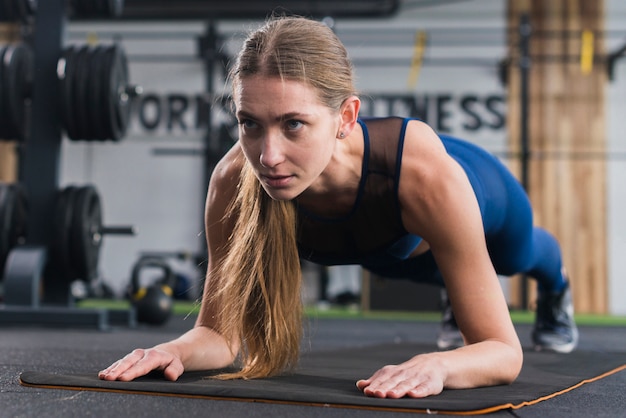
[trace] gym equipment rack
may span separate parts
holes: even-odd
[[[63,37],[67,19],[66,12],[67,2],[62,0],[39,1],[30,32],[34,63],[29,134],[20,145],[20,160],[18,176],[20,184],[27,192],[29,212],[27,223],[27,233],[24,244],[13,248],[6,261],[4,280],[4,300],[0,307],[0,325],[5,326],[35,325],[96,328],[104,331],[112,326],[134,326],[136,322],[134,309],[118,310],[101,308],[85,309],[75,307],[67,275],[62,270],[52,268],[50,249],[53,242],[56,203],[58,192],[62,136],[61,113],[58,109],[58,90],[57,65],[63,51]]]

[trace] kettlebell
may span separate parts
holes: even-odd
[[[130,290],[131,302],[136,310],[137,318],[137,322],[146,323],[152,325],[161,325],[167,322],[172,314],[173,306],[173,289],[175,285],[176,277],[171,268],[164,260],[157,258],[151,257],[149,258],[140,258],[135,264],[132,269]],[[142,271],[148,269],[156,269],[161,270],[162,276],[152,284],[146,287],[140,286],[140,276]]]

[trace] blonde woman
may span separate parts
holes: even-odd
[[[212,175],[206,205],[206,228],[209,264],[202,305],[195,327],[177,339],[148,349],[138,349],[99,373],[100,379],[128,381],[158,368],[168,380],[176,380],[184,371],[217,369],[237,363],[239,369],[220,378],[261,378],[281,373],[297,364],[302,326],[299,257],[323,264],[359,264],[381,275],[445,285],[465,344],[458,349],[416,355],[400,364],[387,366],[355,383],[367,397],[422,397],[439,394],[444,388],[468,388],[514,382],[521,369],[523,354],[496,274],[528,273],[539,281],[539,308],[533,336],[537,348],[568,352],[576,346],[577,334],[572,318],[569,284],[562,271],[559,244],[546,231],[532,226],[531,208],[521,187],[497,160],[475,146],[449,137],[440,137],[421,121],[399,118],[359,119],[360,101],[354,88],[352,67],[345,49],[333,32],[320,22],[296,17],[273,18],[247,38],[232,71],[233,101],[239,125],[239,140],[220,162]]]

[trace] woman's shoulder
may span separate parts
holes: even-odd
[[[407,121],[404,133],[403,162],[419,162],[419,166],[430,166],[429,162],[433,163],[439,159],[434,157],[442,157],[447,154],[443,143],[437,133],[427,124],[419,120],[413,119]]]
[[[231,147],[231,148],[219,161],[214,168],[211,177],[212,182],[219,182],[217,183],[227,182],[227,184],[237,184],[245,159],[243,152],[238,142]]]
[[[232,200],[236,194],[245,158],[240,146],[237,142],[220,160],[214,168],[211,174],[208,191],[207,202],[210,206],[216,207],[221,206],[228,205]]]

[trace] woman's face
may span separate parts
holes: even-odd
[[[242,79],[234,97],[239,128],[240,144],[246,157],[252,166],[265,191],[275,200],[291,200],[313,185],[327,166],[333,154],[341,121],[339,114],[323,104],[312,87],[297,81],[282,80],[277,77],[250,76]]]

